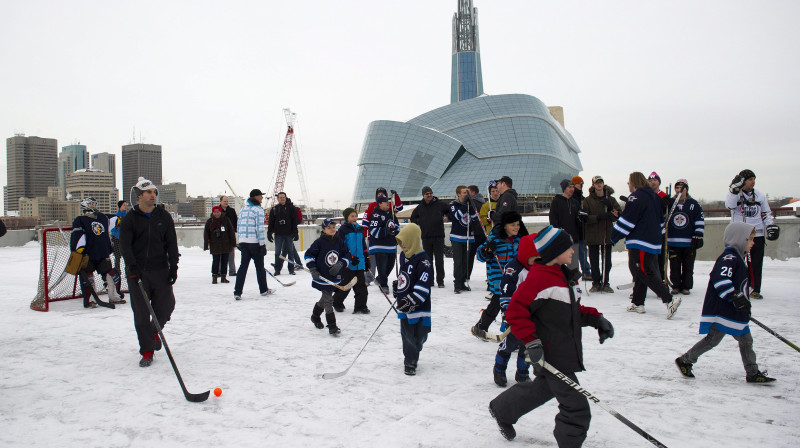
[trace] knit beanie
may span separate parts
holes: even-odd
[[[350,207],[349,207],[343,210],[343,217],[346,221],[351,213],[356,213],[356,211],[354,208]]]
[[[525,236],[521,238],[519,243],[518,250],[517,258],[519,262],[529,269],[530,269],[531,265],[527,261],[532,257],[538,257],[539,255],[535,245],[534,241],[538,234],[533,233]]]
[[[686,190],[690,189],[688,183],[686,179],[678,179],[675,184],[675,185],[679,184],[683,184]]]
[[[571,180],[573,184],[584,183],[583,179],[579,176],[574,176]]]
[[[428,193],[432,193],[433,192],[430,186],[424,186],[421,191],[423,195],[424,195]]]
[[[574,182],[569,179],[564,179],[559,183],[563,193],[567,188],[568,186],[573,185],[574,185]]]
[[[572,238],[567,232],[562,229],[553,227],[551,224],[540,232],[534,241],[536,250],[538,251],[544,264],[548,264],[570,248],[573,244]]]
[[[659,175],[654,171],[649,175],[648,179],[657,179],[660,185],[661,183],[661,179]]]

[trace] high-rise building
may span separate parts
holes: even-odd
[[[113,183],[113,175],[102,170],[90,169],[82,169],[69,174],[66,179],[66,196],[74,200],[81,200],[88,197],[94,198],[97,202],[97,209],[103,213],[116,213],[117,209],[116,204],[118,200],[118,191]]]
[[[122,195],[124,199],[130,200],[134,206],[138,201],[136,197],[131,194],[131,188],[136,184],[139,177],[143,177],[157,185],[162,184],[162,147],[158,145],[139,143],[135,143],[122,146],[122,183],[123,188]]]
[[[107,173],[112,173],[113,185],[117,187],[116,166],[116,155],[106,152],[96,153],[91,155],[91,168],[101,170]]]
[[[458,0],[458,10],[454,15],[452,25],[452,58],[451,81],[451,103],[478,97],[483,94],[483,85],[479,44],[478,19],[477,8],[474,8],[472,0]]]
[[[68,175],[80,169],[84,169],[89,168],[89,154],[85,145],[77,144],[67,145],[63,147],[58,157],[58,185],[64,192],[65,188],[65,180]]]
[[[422,186],[430,186],[438,197],[454,197],[456,186],[474,184],[485,190],[488,181],[508,175],[513,181],[513,187],[519,195],[519,206],[522,211],[533,211],[539,203],[561,193],[560,185],[561,179],[570,178],[582,171],[578,145],[564,126],[563,109],[557,106],[549,108],[536,97],[521,93],[494,95],[483,94],[476,9],[472,7],[472,0],[458,0],[458,10],[453,21],[453,67],[451,87],[451,103],[421,114],[405,122],[378,120],[369,123],[358,164],[358,175],[352,202],[364,205],[375,200],[375,192],[378,187],[393,189],[406,201],[420,200]]]
[[[39,223],[53,223],[59,225],[69,225],[80,213],[80,206],[79,201],[58,199],[53,197],[40,196],[33,198],[20,198],[19,203],[19,216],[24,217],[37,217]]]
[[[31,198],[38,197],[47,197],[48,187],[57,185],[58,152],[56,139],[38,137],[34,136],[29,137],[19,134],[7,139],[7,186],[4,207],[6,214],[10,211],[19,211],[19,199],[23,197]]]
[[[158,186],[159,196],[157,201],[166,204],[176,204],[186,202],[187,198],[186,188],[186,184],[177,182],[167,184]]]

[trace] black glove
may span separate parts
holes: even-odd
[[[131,266],[126,266],[126,270],[128,278],[141,278],[141,272],[137,265],[129,265]]]
[[[751,308],[751,304],[747,297],[741,292],[737,292],[733,297],[732,301],[734,306],[737,310],[749,312]]]
[[[625,202],[629,201],[628,200],[628,196],[622,195],[619,196],[620,201]]]
[[[775,225],[776,224],[772,224],[766,227],[766,239],[770,241],[774,241],[778,239],[779,238],[780,230],[779,226]]]
[[[741,190],[744,185],[746,179],[740,174],[737,174],[733,179],[729,187],[729,191],[734,194],[739,194]]]
[[[340,259],[339,261],[338,261],[329,268],[328,271],[331,276],[337,276],[345,265],[344,261]]]
[[[394,298],[397,298],[398,291],[397,287],[398,283],[395,279],[392,283],[392,294]]]
[[[176,266],[170,267],[169,274],[169,281],[170,285],[174,285],[177,279],[178,275],[177,273],[178,269],[177,264]]]
[[[600,343],[603,344],[605,340],[609,338],[613,338],[614,334],[614,330],[612,325],[607,319],[600,315],[598,322],[597,327],[599,338]]]
[[[390,194],[393,196],[397,196],[397,192],[394,190],[390,190]],[[393,206],[394,206],[394,204],[390,204]]]
[[[294,233],[293,236],[293,241],[298,241],[299,239],[299,233]]]
[[[487,214],[487,221],[490,222],[494,222],[493,217],[495,213],[495,210],[489,210]]]
[[[371,265],[370,258],[371,257],[367,256],[365,258],[365,268],[367,271],[371,270]]]
[[[699,235],[695,235],[692,237],[691,246],[692,250],[696,250],[702,248],[704,243],[704,241],[703,236]]]
[[[541,341],[537,339],[533,341],[526,344],[525,345],[526,350],[525,359],[527,363],[533,366],[534,373],[537,375],[541,374],[543,370],[543,366],[539,363],[544,360],[543,347]]]
[[[273,234],[269,233],[267,235],[267,240],[270,242],[274,242]]]
[[[260,255],[262,256],[266,256],[267,254],[267,250],[266,245],[261,245],[260,248]]]
[[[578,211],[577,219],[582,223],[586,223],[588,219],[588,215],[585,211],[581,210]]]
[[[311,267],[313,268],[309,268],[309,270],[313,279],[319,281],[321,281],[321,274],[320,276],[318,269],[315,267]]]
[[[490,241],[485,244],[481,246],[482,253],[485,259],[489,259],[494,258],[497,245],[495,241]]]
[[[396,309],[401,312],[407,313],[411,312],[415,310],[417,305],[413,298],[407,296],[397,300]]]

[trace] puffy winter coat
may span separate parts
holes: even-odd
[[[211,255],[230,253],[236,245],[235,236],[232,223],[225,215],[221,215],[219,219],[212,217],[207,220],[204,230],[204,250],[210,250]]]
[[[410,218],[411,222],[417,224],[421,230],[421,236],[423,239],[428,238],[444,238],[445,234],[444,228],[443,217],[447,215],[449,211],[448,204],[440,200],[434,196],[430,202],[426,203],[424,200],[413,210]]]
[[[597,196],[594,186],[589,188],[589,196],[584,199],[582,208],[588,215],[585,227],[586,231],[584,237],[587,245],[592,245],[609,244],[614,222],[619,218],[611,214],[611,210],[616,210],[621,213],[621,208],[617,200],[613,197],[614,189],[609,186],[603,186],[604,196],[602,197]]]

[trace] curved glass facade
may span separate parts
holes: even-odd
[[[506,175],[514,180],[514,188],[520,194],[548,194],[561,193],[559,182],[565,178],[570,178],[582,170],[579,155],[580,151],[572,136],[552,116],[545,105],[533,96],[521,94],[483,96],[447,105],[423,114],[406,122],[376,121],[369,125],[358,164],[358,177],[353,199],[355,203],[371,202],[378,187],[397,190],[402,199],[416,200],[421,196],[421,188],[428,184],[438,196],[454,196],[456,186],[475,184],[484,190],[488,181]]]

